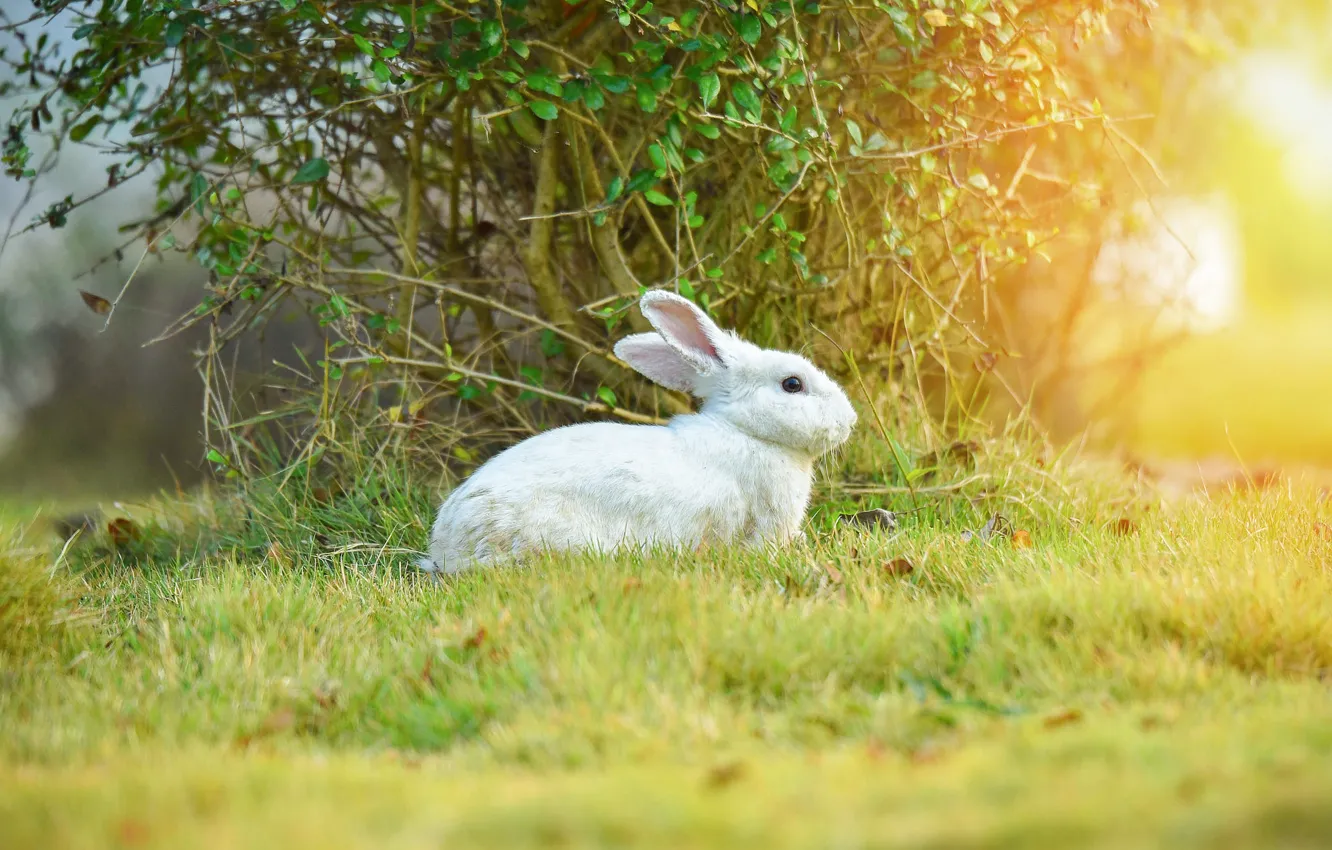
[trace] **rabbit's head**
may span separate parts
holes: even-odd
[[[858,417],[845,394],[833,380],[806,359],[792,353],[762,349],[719,327],[690,301],[669,291],[653,290],[642,295],[639,308],[658,333],[635,334],[618,341],[614,353],[638,372],[664,387],[687,392],[705,401],[701,412],[722,419],[749,436],[817,457],[847,441]]]

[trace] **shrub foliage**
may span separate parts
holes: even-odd
[[[261,425],[285,423],[310,453],[334,444],[332,423],[348,419],[383,443],[441,444],[463,463],[513,433],[589,415],[648,421],[687,407],[687,401],[643,386],[609,352],[615,337],[642,321],[631,305],[645,287],[673,287],[758,342],[794,345],[823,339],[811,327],[840,340],[877,384],[952,421],[986,394],[978,382],[1022,342],[1003,314],[1030,258],[1058,247],[1061,234],[1092,231],[1115,183],[1087,150],[1123,134],[1102,103],[1107,39],[1121,57],[1147,37],[1151,0],[727,0],[700,2],[497,0],[438,2],[57,0],[37,3],[32,20],[5,22],[20,45],[7,56],[23,98],[8,124],[3,163],[10,178],[39,181],[50,161],[42,146],[92,145],[107,154],[107,181],[44,211],[32,225],[60,227],[79,206],[134,179],[156,181],[157,211],[125,232],[127,257],[183,251],[210,272],[198,308],[172,328],[206,324],[212,461],[243,470],[260,444]],[[258,416],[238,417],[226,352],[273,319],[297,314],[317,319],[321,343],[285,373],[282,399]],[[998,370],[993,386],[1020,402],[1027,390]],[[54,24],[71,27],[75,49],[48,35]],[[842,367],[831,346],[822,362]]]

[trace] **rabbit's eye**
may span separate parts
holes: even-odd
[[[781,384],[782,388],[785,392],[793,394],[803,391],[803,384],[799,377],[793,376],[789,376],[784,379]]]

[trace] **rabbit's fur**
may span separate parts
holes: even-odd
[[[651,290],[640,298],[640,309],[657,332],[630,335],[614,346],[616,355],[642,374],[665,387],[691,393],[704,401],[698,414],[675,416],[666,426],[590,423],[557,428],[520,442],[489,460],[445,499],[434,524],[425,569],[450,573],[543,550],[587,549],[608,552],[624,547],[697,547],[705,542],[786,543],[799,537],[809,498],[815,459],[847,441],[858,417],[839,385],[800,355],[760,348],[718,328],[697,306],[675,293]]]

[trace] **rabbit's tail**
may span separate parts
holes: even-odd
[[[436,574],[444,572],[439,564],[437,564],[430,556],[423,556],[416,561],[417,568],[424,572],[429,573]]]

